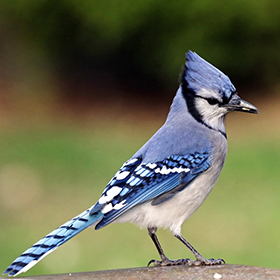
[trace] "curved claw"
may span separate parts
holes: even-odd
[[[159,261],[157,261],[153,259],[149,261],[147,265],[148,268],[153,262],[155,267],[155,263]]]
[[[214,259],[213,262],[214,265],[220,265],[225,264],[225,261],[222,259]]]

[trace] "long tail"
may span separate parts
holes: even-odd
[[[9,273],[8,276],[15,276],[28,270],[41,260],[43,258],[83,230],[99,220],[103,218],[104,214],[100,211],[94,214],[90,214],[91,208],[90,208],[85,211],[72,219],[53,231],[33,245],[33,246],[28,249],[11,264],[6,270],[3,274]]]

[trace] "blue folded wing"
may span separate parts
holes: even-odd
[[[92,214],[101,208],[104,215],[103,219],[96,225],[96,229],[99,229],[110,223],[126,212],[136,206],[151,200],[153,205],[157,205],[171,198],[177,193],[187,187],[199,174],[208,169],[211,164],[208,152],[195,153],[183,155],[174,155],[158,162],[150,163],[143,163],[141,157],[132,159],[126,162],[109,183],[98,202],[92,210]]]

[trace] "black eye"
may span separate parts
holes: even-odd
[[[217,99],[213,98],[208,98],[206,99],[210,105],[215,105],[220,103]]]

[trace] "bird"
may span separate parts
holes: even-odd
[[[181,226],[200,206],[208,196],[218,179],[227,155],[227,137],[225,127],[225,117],[229,112],[237,111],[258,114],[258,108],[240,98],[234,86],[228,76],[194,52],[189,50],[186,54],[186,60],[182,70],[179,87],[174,98],[165,122],[162,126],[130,159],[126,161],[109,182],[98,201],[91,207],[51,232],[28,249],[13,262],[5,271],[10,276],[15,276],[28,270],[53,251],[83,230],[91,226],[98,230],[112,223],[121,223],[130,222],[136,224],[142,228],[146,228],[160,256],[160,260],[151,260],[148,265],[160,266],[183,265],[218,265],[226,263],[223,259],[205,259],[181,234]],[[156,234],[157,228],[169,228],[172,234],[179,240],[193,253],[195,260],[186,259],[170,260],[164,253]]]

